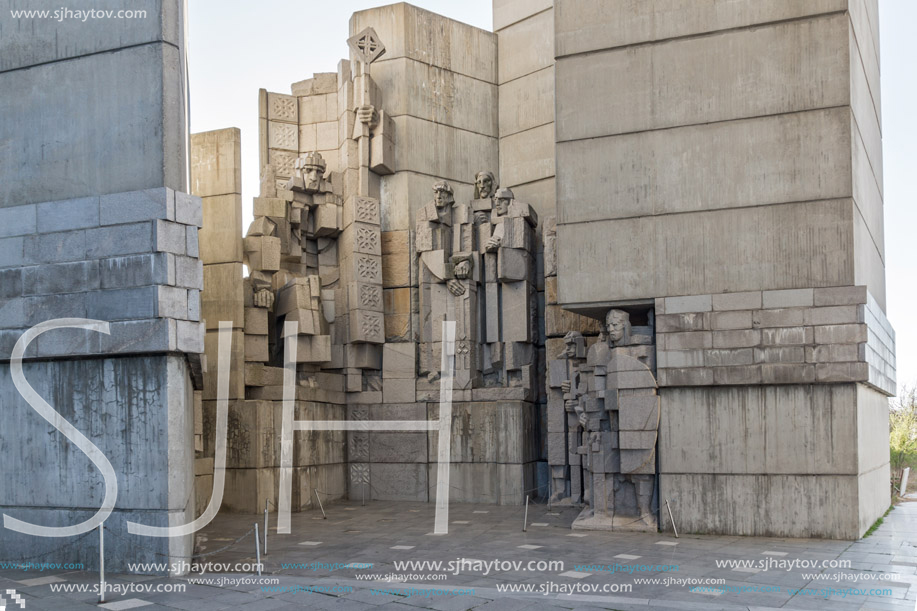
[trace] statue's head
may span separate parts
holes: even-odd
[[[621,343],[624,339],[630,335],[630,315],[625,311],[617,309],[612,309],[606,314],[605,323],[609,343],[613,346]]]
[[[497,190],[494,197],[495,197],[494,211],[497,216],[503,216],[507,214],[510,203],[514,198],[513,192],[507,188],[502,188]]]
[[[480,171],[475,176],[475,199],[483,199],[490,198],[494,193],[497,186],[494,174],[489,171]]]
[[[441,209],[451,205],[454,203],[454,193],[452,187],[445,181],[439,181],[433,185],[435,207]]]
[[[299,171],[303,181],[305,190],[312,193],[320,191],[321,187],[321,183],[326,167],[326,163],[321,154],[316,151],[296,160],[296,169]]]
[[[577,331],[569,331],[564,337],[564,350],[561,356],[572,358],[577,357],[578,349],[578,345],[582,345],[584,340],[582,334]]]

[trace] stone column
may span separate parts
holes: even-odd
[[[125,572],[128,562],[165,562],[191,553],[192,538],[152,539],[127,534],[125,520],[161,527],[192,520],[194,507],[193,393],[201,378],[196,356],[203,351],[199,293],[203,285],[197,233],[202,221],[200,200],[187,194],[187,76],[183,41],[185,5],[179,0],[146,2],[146,14],[133,19],[68,20],[12,18],[8,12],[1,16],[0,65],[0,136],[7,160],[0,164],[0,288],[0,394],[5,420],[0,429],[0,446],[4,447],[4,474],[0,481],[0,511],[17,519],[45,526],[70,526],[93,516],[104,495],[103,478],[87,457],[34,411],[14,387],[9,363],[12,347],[25,329],[53,318],[90,318],[109,323],[110,334],[71,329],[47,331],[29,346],[23,367],[25,378],[59,413],[98,446],[111,463],[120,485],[114,511],[106,522],[106,569]],[[75,540],[26,535],[0,528],[0,558],[13,562],[45,552],[53,562],[81,562],[89,569],[98,565],[98,535]]]

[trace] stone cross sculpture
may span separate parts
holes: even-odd
[[[567,336],[563,368],[570,376],[561,383],[565,410],[571,415],[570,450],[580,460],[571,465],[571,479],[582,478],[582,501],[586,506],[574,522],[573,529],[656,531],[657,523],[653,501],[655,490],[655,450],[659,418],[659,403],[654,375],[655,357],[651,334],[633,333],[628,312],[613,308],[605,316],[605,333],[589,349],[583,362],[579,338]]]

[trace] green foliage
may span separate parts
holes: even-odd
[[[890,427],[890,442],[891,464],[892,470],[898,470],[917,464],[917,387],[903,388],[901,394],[892,404],[889,423]]]

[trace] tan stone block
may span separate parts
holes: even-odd
[[[281,239],[268,236],[256,236],[244,238],[244,247],[248,263],[251,270],[256,271],[276,271],[280,269],[281,249]]]
[[[286,218],[287,203],[284,199],[268,197],[257,197],[253,199],[253,212],[254,216],[280,217]]]
[[[231,335],[229,380],[229,399],[244,398],[244,389],[243,368],[245,344],[242,330],[232,330]],[[207,372],[203,373],[203,379],[204,385],[202,395],[204,401],[217,399],[217,389],[219,353],[218,351],[219,335],[218,331],[208,331],[205,335],[204,342],[205,352],[209,366]]]
[[[215,196],[241,193],[241,132],[237,127],[194,134],[191,135],[191,193],[202,197]]]
[[[358,309],[352,309],[350,312],[350,325],[351,341],[355,342],[381,344],[385,342],[384,327],[384,319],[381,313]]]
[[[331,335],[321,335],[305,336],[301,335],[297,337],[297,362],[304,363],[302,362],[313,363],[326,362],[331,360]]]
[[[303,335],[313,335],[317,333],[321,330],[321,326],[316,326],[315,321],[315,310],[295,308],[287,312],[285,316],[285,322],[298,322],[298,334]]]
[[[243,271],[241,262],[209,265],[203,266],[204,288],[200,295],[201,303],[201,319],[206,320],[207,329],[219,329],[219,321],[232,321],[234,328],[242,328],[244,323]]]
[[[384,308],[383,290],[381,286],[374,284],[356,282],[348,283],[349,303],[351,308],[356,308],[376,312],[382,312]]]
[[[199,251],[200,257],[204,264],[232,262],[242,262],[243,258],[242,245],[242,225],[241,194],[228,194],[202,198],[203,225],[199,233]]]
[[[245,308],[244,317],[244,326],[246,334],[261,335],[268,335],[269,331],[268,326],[268,312],[266,308],[249,307]]]
[[[250,362],[265,362],[269,360],[269,349],[268,336],[262,335],[251,335],[245,334],[244,339],[245,361]]]

